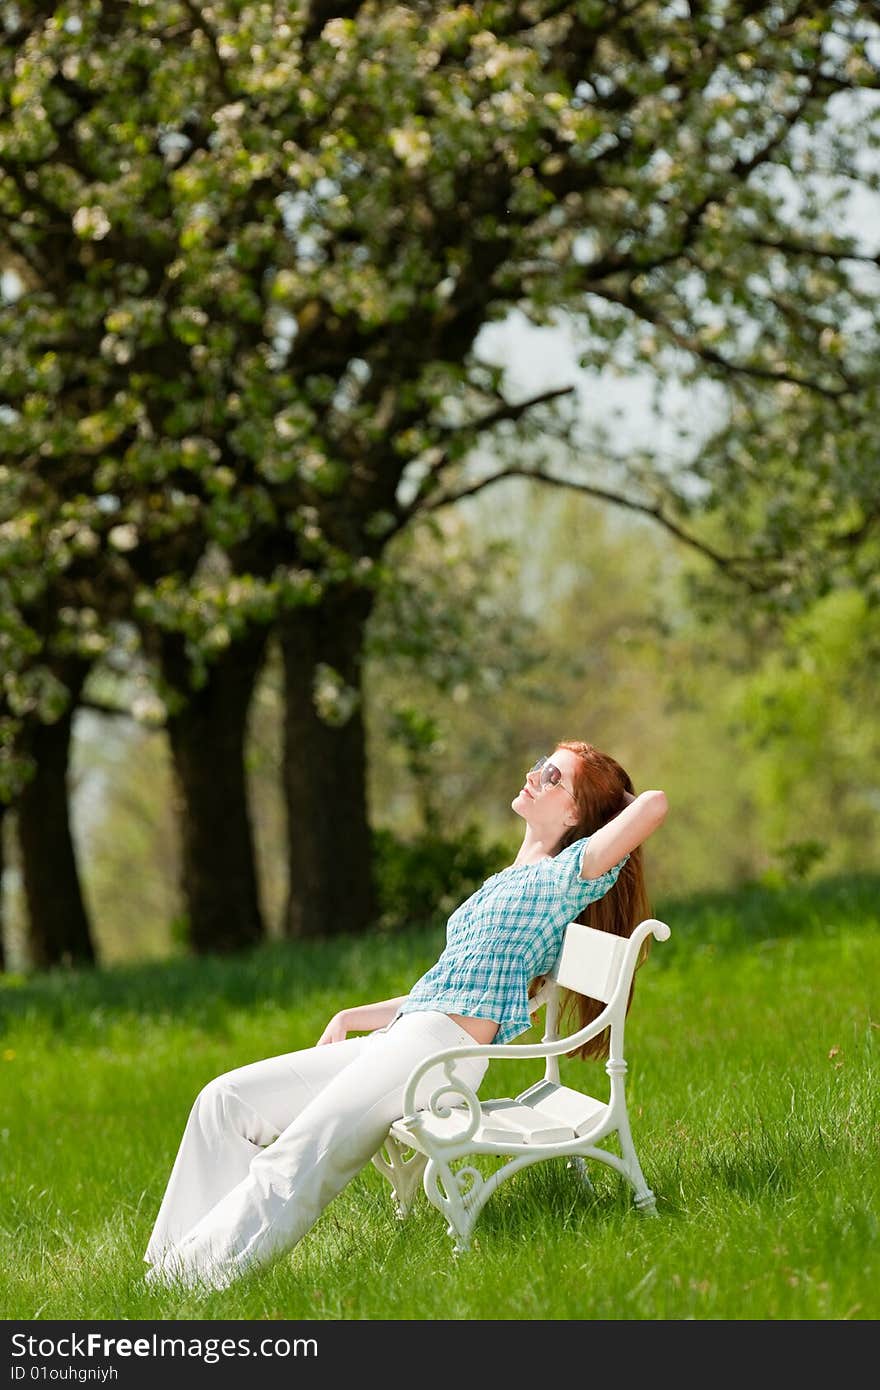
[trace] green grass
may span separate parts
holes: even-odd
[[[880,1023],[880,878],[865,876],[786,890],[756,887],[657,906],[674,933],[641,971],[627,1033],[629,1103],[635,1142],[658,1203],[658,1220],[639,1216],[615,1172],[593,1162],[591,1194],[560,1159],[535,1165],[505,1183],[481,1214],[471,1252],[454,1258],[443,1220],[421,1195],[407,1223],[395,1221],[385,1182],[371,1165],[336,1199],[296,1250],[208,1298],[150,1290],[144,1285],[142,1256],[192,1100],[209,1078],[241,1064],[312,1044],[329,1016],[342,1004],[403,993],[435,957],[442,943],[441,923],[400,936],[290,946],[275,942],[238,960],[178,961],[0,981],[0,1312],[5,1319],[875,1319],[880,1313],[877,1042]],[[537,1077],[536,1063],[492,1063],[481,1092],[511,1095]],[[564,1076],[591,1071],[590,1090],[604,1096],[602,1065],[565,1061]]]

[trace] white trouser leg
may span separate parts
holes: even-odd
[[[333,1197],[367,1164],[380,1147],[392,1122],[401,1115],[404,1085],[416,1064],[439,1049],[474,1041],[444,1013],[416,1012],[402,1015],[389,1028],[353,1041],[358,1045],[345,1065],[337,1069],[270,1145],[252,1155],[246,1175],[194,1224],[187,1234],[166,1251],[160,1265],[147,1273],[149,1283],[169,1276],[222,1289],[246,1269],[265,1264],[304,1236]],[[347,1044],[333,1044],[291,1055],[302,1077],[312,1079],[319,1054],[334,1052]],[[476,1091],[488,1066],[488,1058],[469,1058],[457,1063],[457,1074]],[[423,1077],[415,1102],[421,1107],[445,1077],[441,1067]]]
[[[209,1210],[247,1175],[250,1163],[265,1145],[270,1144],[337,1073],[350,1063],[367,1042],[367,1037],[360,1037],[286,1054],[242,1066],[215,1078],[202,1089],[192,1106],[143,1260],[157,1263],[166,1249],[184,1237]]]

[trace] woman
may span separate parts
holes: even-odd
[[[146,1252],[147,1282],[177,1281],[222,1289],[246,1269],[261,1266],[302,1239],[328,1204],[379,1150],[393,1121],[401,1115],[405,1084],[415,1065],[437,1050],[463,1044],[505,1043],[530,1027],[528,986],[553,967],[567,923],[589,910],[590,925],[625,936],[649,913],[638,846],[662,823],[668,807],[662,790],[634,795],[630,778],[615,760],[585,743],[566,741],[535,763],[510,806],[525,822],[524,838],[513,865],[490,878],[449,918],[446,949],[406,996],[342,1010],[327,1024],[316,1046],[240,1067],[206,1084],[193,1105]],[[469,1057],[456,1064],[461,1079],[476,1092],[490,1058]],[[424,1105],[439,1080],[432,1067],[423,1079],[416,1105]]]

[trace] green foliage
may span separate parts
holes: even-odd
[[[510,857],[505,845],[485,842],[479,826],[474,824],[453,835],[421,834],[407,841],[387,829],[378,829],[373,833],[375,875],[380,914],[380,929],[396,931],[446,916],[492,874],[506,866]]]
[[[880,610],[866,593],[837,589],[781,622],[777,640],[750,669],[731,680],[728,710],[731,724],[750,767],[753,792],[769,844],[791,873],[805,873],[822,856],[797,850],[798,843],[819,840],[826,853],[842,841],[849,841],[851,863],[867,868],[871,862],[873,830],[879,808],[880,762],[870,709],[875,697],[878,654],[880,650]]]
[[[353,16],[280,21],[270,8],[217,0],[209,17],[169,0],[48,14],[25,4],[9,9],[0,54],[0,284],[0,455],[0,570],[18,651],[9,670],[49,657],[55,634],[95,657],[111,613],[184,633],[196,673],[244,622],[268,621],[332,583],[367,583],[385,540],[421,509],[453,496],[475,442],[486,432],[515,444],[536,428],[536,415],[505,399],[502,369],[475,351],[480,331],[516,307],[538,326],[567,313],[578,328],[583,366],[646,364],[657,379],[706,375],[755,387],[762,414],[731,406],[734,429],[698,462],[714,504],[780,477],[786,502],[752,538],[759,553],[770,546],[770,592],[781,602],[800,576],[776,562],[780,542],[859,546],[871,512],[867,478],[876,387],[875,294],[853,236],[827,230],[851,182],[878,187],[858,156],[876,140],[875,67],[868,56],[878,28],[870,0],[846,0],[778,22],[777,6],[725,3],[703,16],[685,7],[571,3],[544,7],[362,4]],[[236,596],[204,591],[197,568],[210,544],[226,551]],[[805,529],[804,482],[820,466],[822,525]],[[651,459],[648,492],[689,507]],[[796,219],[778,189],[780,169],[801,192]],[[42,575],[30,596],[14,591],[24,571]],[[806,443],[793,459],[791,418]],[[28,651],[36,606],[39,653]],[[78,610],[98,611],[100,624],[82,623]]]
[[[806,839],[787,844],[778,851],[778,857],[781,861],[783,882],[800,881],[807,878],[814,868],[821,865],[828,854],[828,845],[816,839]]]
[[[520,572],[519,554],[510,535],[491,537],[458,512],[447,512],[410,526],[389,544],[377,580],[377,601],[369,627],[366,656],[375,666],[406,689],[414,677],[435,692],[452,697],[456,702],[496,691],[508,675],[518,668],[533,668],[541,660],[537,624],[523,610],[517,588]],[[403,739],[409,716],[400,711],[398,732]],[[420,746],[436,746],[437,740],[418,736]],[[408,741],[415,737],[414,728],[405,734]]]
[[[737,611],[737,619],[760,643],[776,640],[799,621],[812,628],[811,608],[848,617],[849,594],[860,595],[874,616],[873,651],[878,654],[876,614],[880,606],[880,535],[875,523],[877,464],[876,438],[878,341],[876,321],[851,334],[853,356],[859,363],[855,376],[836,389],[816,392],[789,382],[768,393],[742,381],[729,394],[722,424],[705,437],[691,469],[700,489],[700,502],[690,510],[699,518],[700,533],[728,562],[692,572],[688,597],[696,610],[711,617]],[[845,328],[825,328],[823,336],[837,345],[828,359],[832,372],[847,341],[845,314],[838,320],[830,305],[826,307],[829,323],[841,322]],[[865,309],[876,310],[878,284],[865,283]]]
[[[457,514],[448,512],[442,520],[412,527],[388,547],[366,643],[366,690],[374,804],[381,822],[442,836],[459,833],[473,804],[469,779],[485,774],[493,750],[489,736],[482,750],[461,734],[471,724],[471,710],[494,708],[505,685],[538,670],[544,653],[537,623],[522,608],[516,547],[508,537],[492,539]],[[481,814],[490,812],[488,797],[481,797]]]

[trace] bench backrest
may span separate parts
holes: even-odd
[[[611,999],[617,986],[626,957],[630,940],[597,930],[575,921],[567,926],[562,948],[550,976],[561,986],[605,1003]]]

